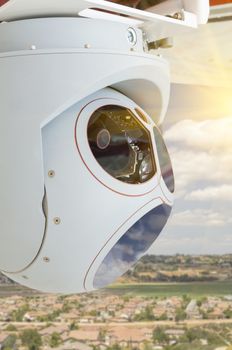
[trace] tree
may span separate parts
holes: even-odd
[[[72,308],[70,304],[69,305],[68,301],[65,301],[63,304],[61,311],[62,313],[66,313],[70,312]]]
[[[185,311],[181,308],[178,308],[176,311],[175,321],[178,322],[186,319],[186,315]]]
[[[200,337],[201,335],[198,329],[187,329],[185,333],[185,336],[188,342],[191,343],[194,341],[199,339],[199,335]],[[203,335],[202,336],[203,338]]]
[[[73,322],[69,325],[69,329],[70,331],[77,330],[79,329],[78,323],[77,325],[76,322]]]
[[[38,321],[41,322],[54,322],[57,317],[59,317],[62,311],[62,309],[57,309],[59,310],[56,310],[50,313],[45,316],[41,316],[37,317]]]
[[[218,346],[222,345],[226,345],[225,344],[222,338],[215,332],[209,331],[203,328],[196,327],[198,328],[192,328],[186,329],[185,333],[180,339],[181,342],[192,344],[196,347],[196,343],[200,342],[199,341],[199,339],[205,339],[207,340],[209,345],[213,345],[214,346],[218,345]]]
[[[5,329],[5,331],[9,332],[13,332],[17,331],[17,329],[15,325],[11,324],[9,324]]]
[[[144,314],[146,320],[151,321],[155,319],[152,308],[148,306],[146,306]]]
[[[135,321],[153,321],[155,318],[155,316],[154,316],[152,308],[150,306],[146,306],[146,308],[139,314],[135,315]]]
[[[191,299],[188,295],[184,294],[182,297],[183,303],[182,307],[184,308],[188,305],[191,300]]]
[[[54,348],[59,346],[60,345],[62,341],[59,333],[55,332],[53,332],[50,339],[49,343],[50,347]]]
[[[38,350],[42,344],[42,340],[40,335],[37,330],[31,329],[25,329],[20,335],[20,337],[22,344],[28,348],[28,350]]]
[[[102,329],[102,328],[99,330],[98,339],[100,342],[104,342],[105,341],[106,333],[107,335],[106,329]]]
[[[224,315],[226,319],[231,319],[232,317],[232,310],[229,308],[224,311]]]
[[[164,321],[168,320],[168,316],[166,312],[165,312],[161,315],[160,316],[158,319],[158,320],[163,321]]]
[[[22,306],[12,313],[12,320],[16,322],[22,322],[23,320],[23,316],[24,318],[25,313],[29,311],[29,307],[28,304],[26,304]]]
[[[121,350],[121,348],[119,344],[117,343],[113,344],[110,348],[110,350]]]
[[[153,345],[151,343],[145,342],[143,346],[143,350],[153,350]]]
[[[154,329],[153,332],[152,339],[153,337],[153,342],[156,343],[160,344],[164,344],[168,343],[169,340],[169,336],[166,334],[164,329],[160,327],[158,327]]]
[[[9,349],[13,349],[15,345],[17,338],[18,337],[14,334],[12,334],[8,336],[6,340],[5,340],[3,344],[3,348],[4,350]]]

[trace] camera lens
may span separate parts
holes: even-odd
[[[87,132],[90,148],[95,158],[105,171],[120,181],[132,184],[138,184],[149,180],[155,174],[156,169],[149,132],[142,124],[132,111],[125,107],[117,105],[107,105],[101,107],[92,114],[89,120]]]
[[[106,149],[109,146],[111,138],[109,131],[106,129],[102,129],[99,133],[98,131],[97,138],[97,144],[98,148],[104,150],[102,149]]]

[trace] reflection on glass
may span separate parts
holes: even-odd
[[[135,184],[146,182],[154,176],[156,169],[151,141],[148,130],[141,124],[136,116],[127,108],[115,105],[108,105],[100,108],[94,112],[89,121],[87,133],[88,133],[88,139],[91,150],[97,161],[102,166],[104,170],[117,179],[124,182]]]
[[[167,221],[171,211],[171,207],[163,203],[146,214],[129,229],[119,240],[104,259],[97,272],[94,279],[94,288],[102,288],[112,283],[116,279],[127,271],[146,251],[156,239],[164,227]]]
[[[159,130],[156,127],[152,130],[154,130],[155,141],[156,141],[158,155],[163,179],[170,192],[173,193],[175,188],[174,177],[172,166],[168,151],[163,139],[163,138]]]

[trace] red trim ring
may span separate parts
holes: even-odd
[[[8,2],[10,1],[8,0],[0,0],[0,7],[7,3]]]

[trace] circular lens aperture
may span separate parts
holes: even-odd
[[[97,145],[99,148],[100,149],[105,149],[109,146],[110,142],[110,137],[111,139],[109,131],[106,129],[102,129],[97,135]]]

